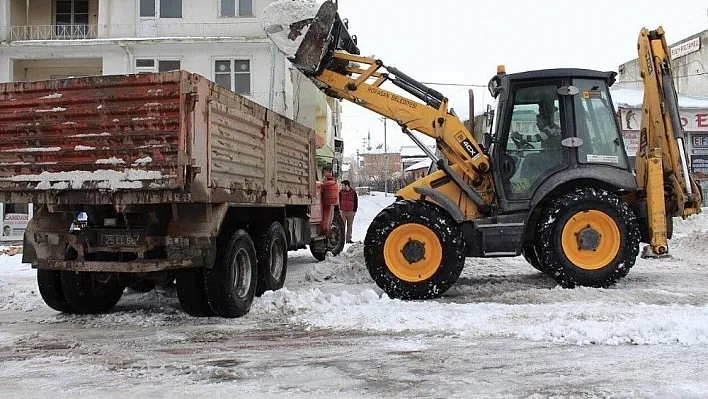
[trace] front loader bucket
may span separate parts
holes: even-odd
[[[332,55],[335,50],[343,50],[352,54],[360,54],[356,42],[356,36],[351,36],[348,31],[347,21],[341,19],[338,13],[338,4],[336,0],[327,0],[321,6],[313,18],[305,18],[301,15],[294,14],[298,19],[294,21],[264,26],[265,31],[281,51],[285,53],[296,68],[307,75],[315,75],[325,67],[335,70],[340,70],[347,65],[344,61],[333,59]],[[312,4],[306,0],[301,0],[301,9]],[[296,51],[292,54],[293,45],[297,45]],[[292,0],[285,5],[292,6]],[[287,33],[287,40],[283,39]]]

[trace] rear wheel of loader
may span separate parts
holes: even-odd
[[[439,297],[454,284],[463,270],[465,258],[465,243],[461,229],[447,213],[434,205],[421,201],[398,201],[381,211],[371,223],[364,242],[364,254],[367,267],[372,278],[390,297],[405,299],[429,299]]]
[[[176,282],[177,295],[181,306],[184,311],[191,316],[198,317],[207,317],[215,315],[210,306],[207,299],[205,277],[205,269],[201,268],[191,268],[189,269],[181,270],[177,273]]]
[[[86,314],[93,314],[106,312],[110,310],[115,306],[122,296],[125,287],[120,281],[117,273],[61,271],[61,284],[64,295],[73,313]]]
[[[536,254],[550,276],[556,279],[562,286],[570,288],[576,286],[607,287],[614,284],[626,275],[634,264],[639,251],[640,233],[636,217],[627,204],[617,196],[601,189],[587,188],[580,188],[553,200],[544,211],[537,225],[536,236],[539,240],[536,244]]]
[[[257,243],[258,269],[258,282],[256,292],[258,297],[268,290],[274,291],[283,287],[285,281],[287,269],[287,240],[285,232],[281,224],[277,222],[273,222],[268,228],[259,232],[259,238]]]
[[[233,318],[245,315],[250,309],[251,304],[254,298],[257,284],[258,273],[256,252],[254,244],[250,236],[245,230],[239,229],[229,236],[223,238],[218,246],[216,260],[213,268],[206,273],[207,298],[212,309],[217,316]]]

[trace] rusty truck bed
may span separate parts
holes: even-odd
[[[198,75],[180,71],[155,74],[121,75],[0,84],[0,202],[59,204],[140,204],[175,202],[196,202],[258,204],[312,204],[315,193],[314,131],[273,112]]]

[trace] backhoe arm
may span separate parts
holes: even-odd
[[[674,87],[669,49],[666,43],[663,30],[660,26],[655,32],[644,29],[640,32],[638,43],[639,62],[644,88],[643,111],[640,132],[640,142],[636,159],[636,171],[640,194],[645,196],[647,201],[650,244],[655,254],[664,254],[668,251],[667,236],[667,217],[684,217],[701,212],[701,192],[688,170],[688,159],[685,146],[685,135],[681,124],[676,91]]]

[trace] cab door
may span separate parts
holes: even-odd
[[[567,149],[561,144],[564,137],[571,135],[568,120],[573,118],[566,115],[566,110],[571,107],[566,103],[567,97],[559,94],[559,89],[565,85],[562,80],[553,81],[548,80],[511,84],[508,110],[501,115],[500,127],[497,131],[493,156],[499,169],[495,175],[497,187],[501,188],[500,203],[502,210],[515,210],[528,209],[528,204],[537,188],[551,175],[567,167],[569,160]]]

